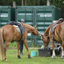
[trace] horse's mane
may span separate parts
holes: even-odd
[[[34,27],[28,24],[22,23],[21,23],[25,28],[34,29]]]
[[[50,28],[53,24],[53,23],[50,25],[49,26],[46,30],[44,34],[46,36],[50,35],[49,34],[49,30]]]

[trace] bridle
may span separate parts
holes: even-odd
[[[36,28],[34,28],[34,29],[36,33]],[[37,35],[39,35],[39,32],[37,32]]]

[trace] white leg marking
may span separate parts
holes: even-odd
[[[64,52],[63,47],[61,47],[62,51],[61,57],[63,60],[64,56]]]
[[[54,59],[55,57],[55,50],[53,50],[52,58]]]

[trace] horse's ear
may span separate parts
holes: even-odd
[[[33,26],[36,28],[37,25]]]

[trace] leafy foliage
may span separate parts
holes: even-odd
[[[64,0],[50,0],[51,5],[55,5],[57,7],[61,9],[64,5]]]
[[[23,1],[23,6],[40,6],[47,5],[47,0],[4,0],[0,0],[0,6],[13,6],[13,1],[15,1],[17,6],[21,6],[22,5],[22,1]],[[64,5],[64,0],[50,0],[50,5],[54,5],[59,8],[62,8]]]

